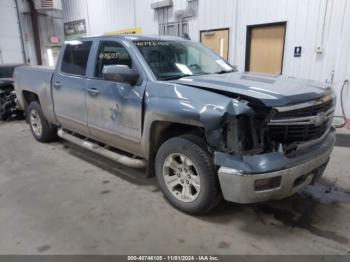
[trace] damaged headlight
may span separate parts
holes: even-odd
[[[264,138],[267,125],[267,120],[270,110],[260,103],[238,99],[233,99],[219,112],[222,114],[219,119],[216,117],[217,111],[211,110],[210,115],[207,109],[206,114],[200,117],[206,120],[210,125],[206,124],[206,137],[209,145],[215,150],[221,151],[226,153],[238,155],[251,154],[258,154],[264,152]]]
[[[240,115],[230,121],[224,129],[225,151],[229,153],[240,154],[254,154],[259,153],[263,151],[263,141],[261,132],[262,130],[258,128],[255,118],[250,116]]]

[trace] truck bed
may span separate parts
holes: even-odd
[[[42,105],[42,109],[44,114],[48,121],[52,123],[56,123],[56,120],[54,116],[52,95],[51,94],[51,82],[54,69],[53,67],[41,66],[22,66],[15,69],[14,77],[15,81],[14,84],[15,88],[15,92],[17,96],[18,102],[18,107],[23,110],[25,110],[27,106],[27,98],[28,94],[32,93],[37,94]]]

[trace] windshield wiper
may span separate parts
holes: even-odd
[[[234,72],[234,70],[223,70],[219,71],[214,73],[215,74],[222,74]]]
[[[185,77],[189,76],[193,76],[194,75],[187,74],[186,75],[174,76],[165,77],[160,80],[164,80],[162,81],[170,80],[175,80]]]

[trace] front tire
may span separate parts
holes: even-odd
[[[38,102],[34,101],[35,102],[31,102],[28,108],[28,119],[31,129],[33,135],[37,141],[42,142],[49,142],[54,140],[57,136],[57,132],[56,128],[51,125],[46,119],[43,113],[40,105]]]
[[[205,144],[200,138],[196,139],[191,139],[188,137],[185,136],[172,138],[162,144],[157,153],[155,163],[157,180],[163,193],[168,201],[175,207],[184,212],[192,214],[203,214],[207,213],[215,207],[221,201],[221,195],[216,170],[213,163],[212,158],[206,149]]]

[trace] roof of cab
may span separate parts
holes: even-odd
[[[134,41],[159,41],[163,40],[174,41],[185,41],[186,39],[179,37],[173,36],[169,36],[149,35],[132,35],[128,34],[130,35],[107,35],[93,36],[80,38],[80,40],[99,40],[115,38],[118,39],[124,39]]]
[[[0,64],[0,68],[9,67],[16,67],[26,65],[22,63],[23,64],[16,64],[12,63],[10,64]]]

